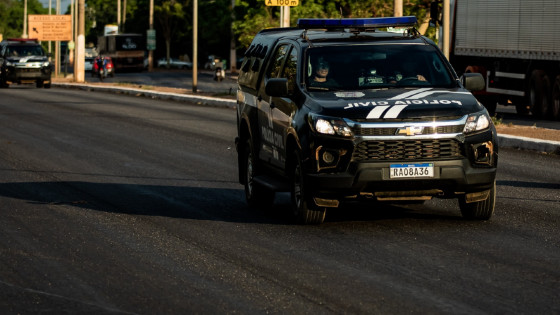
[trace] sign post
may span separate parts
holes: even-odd
[[[265,0],[265,5],[268,6],[298,6],[299,4],[299,0]]]
[[[43,41],[72,41],[72,19],[71,15],[28,15],[29,23],[29,29],[28,34],[29,38],[34,38]]]
[[[289,27],[290,25],[290,6],[298,6],[299,4],[299,0],[265,0],[265,5],[268,6],[282,6],[281,10],[280,27]]]

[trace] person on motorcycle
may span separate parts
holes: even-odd
[[[107,69],[106,64],[107,66],[107,61],[105,57],[103,55],[99,55],[97,59],[96,60],[99,73],[98,72],[100,79],[101,79],[107,75]]]

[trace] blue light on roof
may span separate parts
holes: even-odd
[[[354,18],[332,19],[298,19],[297,24],[299,28],[306,29],[322,29],[345,28],[373,28],[396,27],[413,27],[417,22],[417,18],[414,16],[406,16],[404,17],[395,17],[373,18]]]

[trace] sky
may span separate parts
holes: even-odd
[[[71,1],[69,0],[60,0],[60,14],[64,14],[69,6]],[[49,6],[49,0],[39,0],[43,7],[48,8]],[[56,10],[57,0],[50,0],[51,2],[51,7]]]

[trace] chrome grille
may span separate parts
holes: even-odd
[[[393,127],[385,128],[375,127],[377,128],[371,128],[355,127],[351,129],[356,136],[392,136],[397,134],[398,128]],[[461,133],[464,127],[463,125],[450,125],[448,126],[424,127],[422,134],[424,135],[435,134],[448,134]]]
[[[396,140],[384,141],[380,140],[370,141],[363,141],[357,145],[353,157],[353,161],[380,161],[403,160],[441,160],[461,158],[464,155],[458,142],[452,139],[431,139],[419,140],[408,139],[404,140]]]

